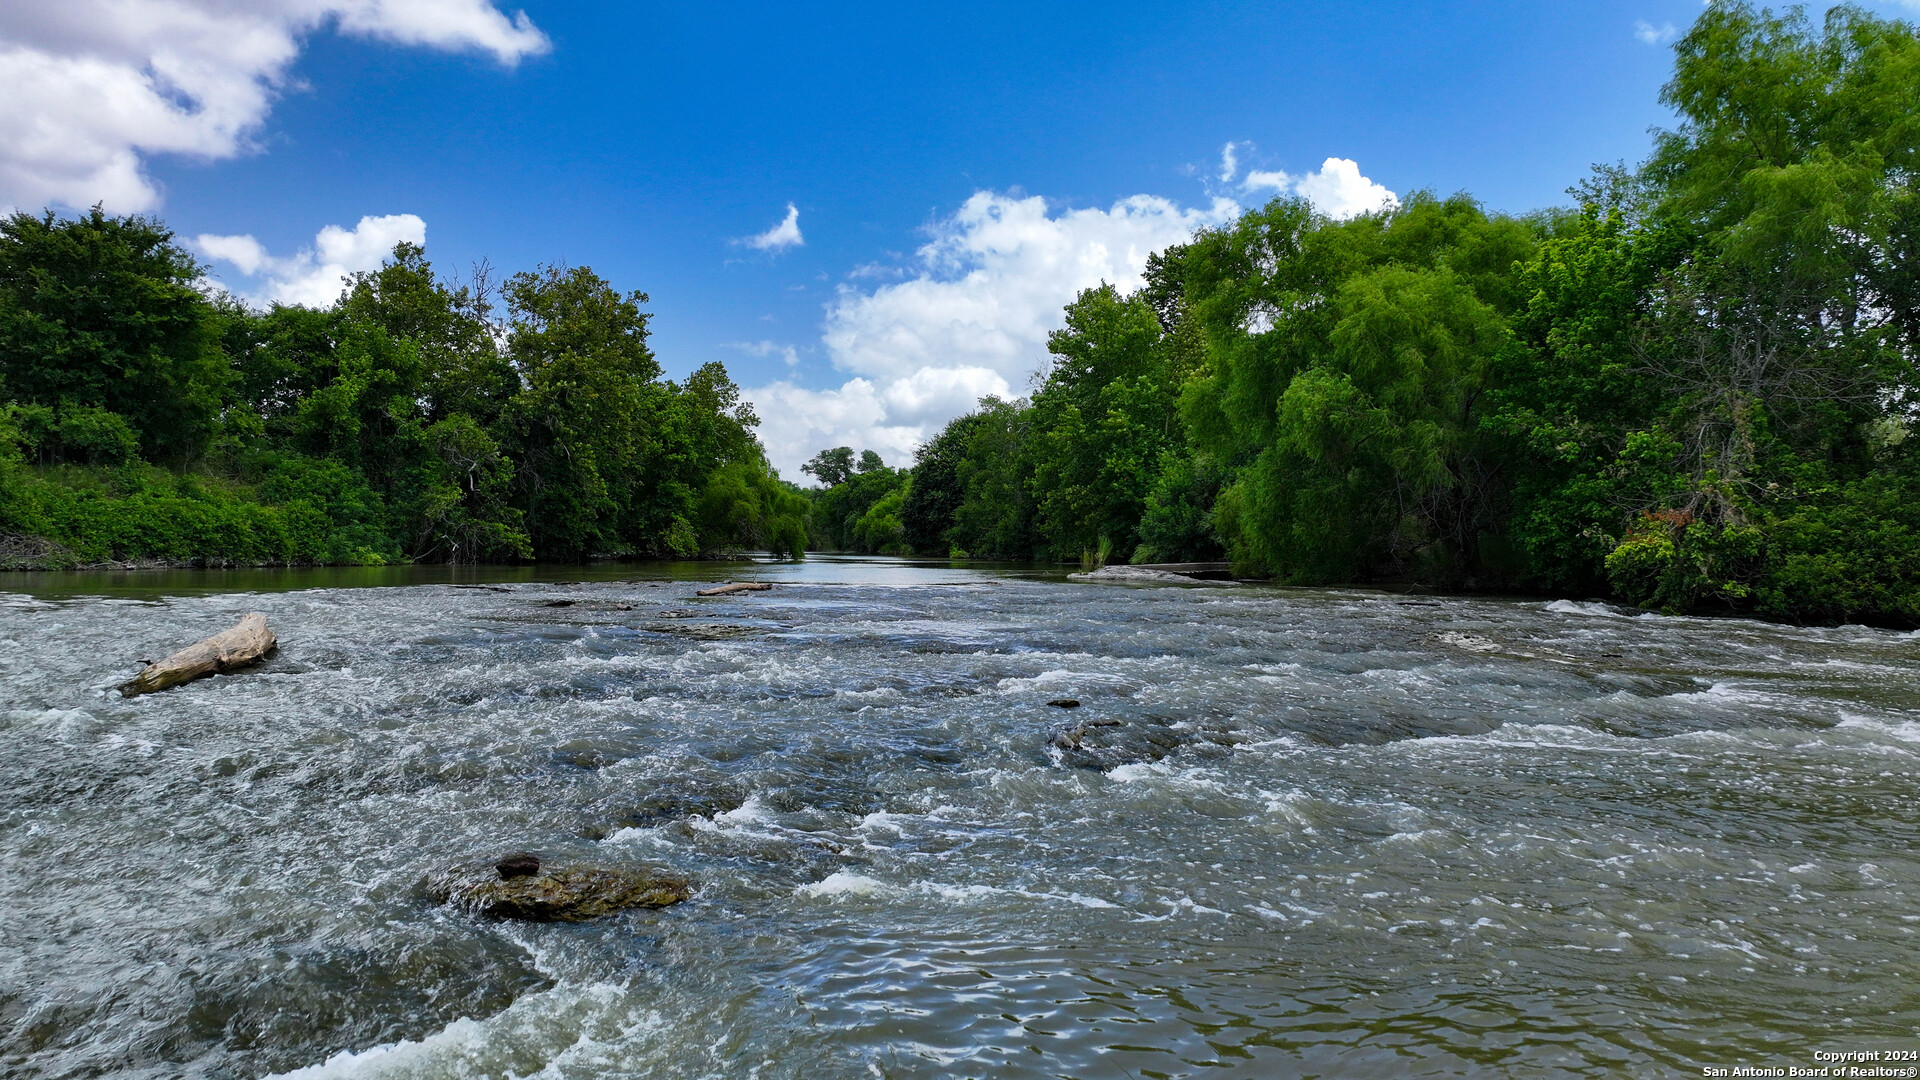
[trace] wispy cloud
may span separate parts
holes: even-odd
[[[1673,41],[1679,33],[1673,23],[1667,22],[1657,27],[1643,19],[1635,22],[1634,37],[1649,46],[1656,47]]]
[[[1230,141],[1224,145],[1221,154],[1221,164],[1218,176],[1221,183],[1231,183],[1236,177],[1238,170],[1238,161],[1236,153],[1236,142]]]
[[[759,250],[772,252],[804,245],[804,238],[798,224],[799,213],[796,206],[790,202],[784,219],[765,232],[744,238],[737,242]]]
[[[274,257],[252,235],[200,235],[192,239],[193,248],[218,264],[223,262],[251,283],[238,288],[227,286],[235,294],[260,303],[277,303],[322,308],[330,306],[341,296],[344,279],[355,272],[376,270],[401,241],[424,246],[426,222],[414,214],[363,217],[352,230],[328,224],[317,233],[313,246],[286,257]]]
[[[723,347],[734,349],[751,356],[762,357],[779,356],[784,363],[790,367],[797,366],[799,362],[799,357],[795,346],[780,344],[767,339],[753,342],[736,341],[723,343]]]
[[[0,206],[89,206],[98,201],[115,211],[143,211],[158,206],[162,194],[145,170],[146,159],[160,153],[221,160],[254,149],[253,135],[291,81],[289,72],[308,35],[329,24],[348,34],[437,49],[483,51],[509,66],[552,45],[524,13],[505,14],[487,0],[74,0],[0,2],[0,176]]]

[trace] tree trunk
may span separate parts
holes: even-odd
[[[129,697],[170,688],[211,674],[231,672],[258,662],[275,649],[276,639],[261,613],[246,614],[234,627],[179,651],[157,663],[150,663],[133,679],[119,687],[123,695]]]

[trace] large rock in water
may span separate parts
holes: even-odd
[[[1122,565],[1110,565],[1094,571],[1067,575],[1070,581],[1090,583],[1119,584],[1162,584],[1194,586],[1235,587],[1238,582],[1199,577],[1142,566]]]
[[[665,869],[576,866],[547,867],[528,857],[512,856],[497,863],[463,867],[429,878],[428,889],[436,900],[492,917],[536,921],[586,921],[635,907],[659,908],[685,901],[691,893],[688,879]]]

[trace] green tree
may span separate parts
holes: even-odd
[[[949,422],[941,431],[917,450],[909,487],[901,509],[904,542],[914,551],[921,554],[948,555],[954,548],[950,532],[954,527],[958,510],[965,497],[959,471],[975,428],[981,423],[981,412],[970,412]]]
[[[1510,479],[1505,448],[1484,431],[1515,349],[1507,318],[1523,302],[1517,267],[1534,252],[1535,225],[1486,214],[1470,199],[1416,194],[1396,209],[1339,223],[1317,216],[1304,203],[1279,200],[1187,245],[1182,271],[1185,303],[1205,332],[1206,360],[1183,393],[1182,408],[1196,452],[1232,473],[1216,507],[1216,524],[1237,562],[1294,580],[1316,581],[1405,575],[1458,584],[1481,573],[1481,539],[1498,528]]]
[[[1028,560],[1035,554],[1034,514],[1031,493],[1032,464],[1028,449],[1031,436],[1030,411],[1025,402],[1010,402],[991,396],[981,399],[975,420],[966,427],[966,440],[954,470],[961,497],[954,510],[953,521],[946,534],[950,553],[962,552],[975,557]]]
[[[821,451],[801,469],[820,479],[825,486],[811,492],[812,510],[809,537],[815,549],[876,553],[887,547],[892,554],[906,550],[903,534],[897,531],[899,508],[908,477],[907,471],[888,468],[880,454],[868,448],[856,455],[851,447],[838,447]],[[868,514],[877,503],[891,498],[893,525],[883,526],[878,518],[868,521]]]
[[[647,344],[646,294],[622,294],[588,268],[546,267],[510,277],[504,290],[510,315],[507,350],[522,387],[507,403],[501,418],[502,442],[516,463],[516,502],[525,514],[533,549],[540,558],[578,559],[622,551],[620,521],[638,482],[645,448],[641,445],[660,368]]]
[[[1138,543],[1137,528],[1163,452],[1183,440],[1176,406],[1179,389],[1156,311],[1143,297],[1124,297],[1110,285],[1084,291],[1065,311],[1065,328],[1050,335],[1049,346],[1056,360],[1031,405],[1033,475],[1030,484],[1040,545],[1063,559],[1106,546],[1124,560]]]
[[[820,451],[814,458],[801,466],[801,471],[813,475],[824,487],[833,488],[845,483],[855,472],[855,458],[853,449],[847,445]]]
[[[411,341],[419,355],[422,398],[427,419],[434,423],[462,413],[483,426],[492,424],[520,385],[514,369],[497,346],[487,269],[477,267],[472,285],[456,285],[436,277],[422,247],[403,241],[377,271],[353,274],[335,311],[346,320],[380,326],[397,339]]]
[[[128,418],[147,456],[183,462],[204,447],[211,435],[229,373],[221,347],[222,325],[214,306],[193,287],[203,270],[159,222],[145,218],[108,216],[99,207],[70,219],[15,213],[0,221],[0,389],[13,401],[50,406],[104,409]]]

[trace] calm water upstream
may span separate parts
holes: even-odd
[[[1362,591],[1076,585],[1039,572],[817,558],[801,566],[611,568],[454,578],[441,571],[0,577],[0,1075],[11,1077],[1083,1077],[1699,1075],[1706,1064],[1814,1065],[1815,1051],[1920,1049],[1920,638],[1898,632],[1643,616],[1567,601],[1420,599]],[[555,860],[672,865],[697,883],[690,903],[582,924],[496,923],[434,905],[421,886],[430,871],[523,848]],[[266,612],[284,647],[259,670],[127,702],[107,692],[134,664],[216,631],[251,609]],[[783,582],[775,592],[693,600],[694,580],[723,573]],[[1050,748],[1051,735],[1084,724],[1086,749]]]

